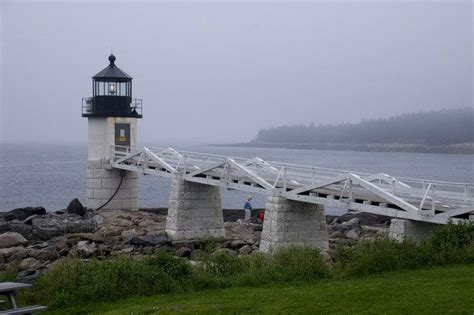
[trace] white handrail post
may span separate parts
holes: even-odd
[[[428,186],[428,188],[426,190],[422,200],[420,204],[419,209],[421,211],[427,196],[431,188],[431,182]]]
[[[465,184],[465,189],[464,187],[465,193],[465,201],[467,205],[469,198],[469,185],[467,184]]]
[[[185,153],[184,158],[184,169],[183,174],[186,175],[187,173],[187,156]]]
[[[353,179],[349,179],[349,193],[348,202],[352,202],[353,197],[352,192],[353,185],[352,180]],[[341,197],[342,199],[342,196]]]

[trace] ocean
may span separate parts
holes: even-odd
[[[30,206],[43,206],[49,211],[64,209],[72,198],[78,197],[81,202],[86,203],[86,177],[87,145],[46,144],[21,144],[1,144],[0,149],[0,211],[8,211],[16,208]],[[342,151],[306,150],[272,148],[248,148],[213,146],[180,145],[173,148],[183,150],[249,158],[258,157],[266,160],[348,170],[355,172],[378,173],[382,172],[394,176],[408,177],[426,179],[474,183],[474,155],[460,154],[446,154]],[[139,180],[139,189],[140,207],[168,207],[169,179],[152,176],[141,176]],[[223,208],[232,209],[242,208],[247,193],[235,191],[227,191],[222,189]],[[266,196],[254,195],[253,204],[254,208],[264,207]],[[328,213],[338,211],[332,208]]]

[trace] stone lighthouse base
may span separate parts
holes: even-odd
[[[138,175],[135,173],[111,168],[107,161],[102,159],[88,159],[87,182],[87,207],[90,209],[97,209],[107,202],[111,196],[113,196],[119,186],[120,188],[110,202],[101,209],[132,210],[138,210]],[[122,183],[120,183],[123,175]]]

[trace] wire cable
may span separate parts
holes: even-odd
[[[122,170],[120,171],[120,175],[121,177],[120,182],[116,190],[112,196],[102,205],[98,208],[97,207],[96,211],[101,209],[109,203],[115,196],[118,192],[122,184],[123,180],[126,174],[124,170]]]

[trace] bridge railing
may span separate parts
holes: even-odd
[[[203,169],[226,161],[231,160],[268,182],[273,187],[286,190],[309,185],[339,177],[352,174],[358,176],[385,191],[395,196],[418,203],[417,207],[421,209],[427,204],[452,206],[463,207],[474,205],[474,183],[464,183],[435,180],[428,180],[405,177],[395,177],[385,174],[374,174],[329,168],[268,161],[257,158],[250,159],[246,158],[177,150],[167,148],[152,148],[112,146],[113,160],[116,161],[136,153],[137,166],[145,148],[167,163],[178,173],[188,173],[199,169]],[[346,188],[347,182],[339,182],[331,185],[341,190]]]

